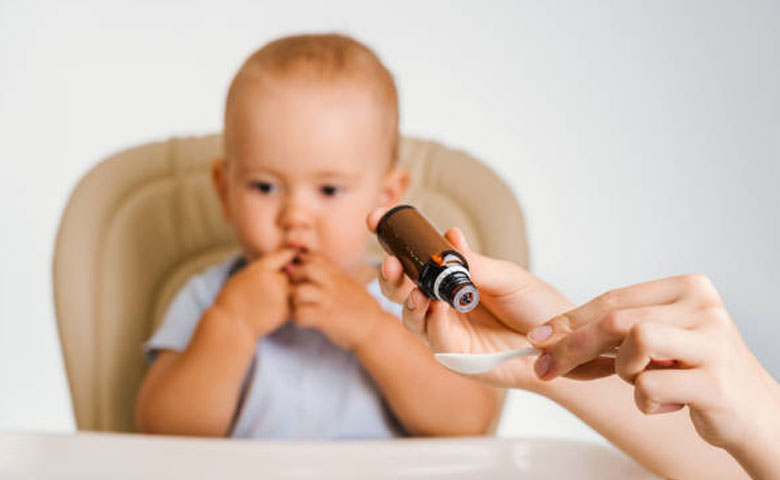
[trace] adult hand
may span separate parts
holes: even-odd
[[[480,305],[471,312],[464,314],[451,309],[446,303],[429,299],[405,276],[400,262],[394,257],[387,257],[380,268],[380,281],[384,294],[393,301],[404,304],[403,321],[408,330],[425,340],[435,352],[489,353],[527,346],[526,332],[553,316],[571,308],[571,303],[557,291],[522,268],[510,262],[492,259],[478,254],[470,249],[461,230],[454,228],[445,233],[445,237],[468,261],[472,280],[480,290]],[[538,380],[533,373],[530,358],[511,361],[491,372],[475,377],[498,386],[533,389]],[[378,209],[368,215],[367,224],[373,232],[386,209]]]
[[[780,435],[780,387],[762,367],[746,346],[713,284],[705,276],[693,275],[668,278],[610,291],[580,307],[557,316],[530,333],[533,343],[547,352],[537,359],[535,368],[540,378],[547,380],[573,373],[582,378],[595,378],[616,373],[627,382],[635,385],[635,401],[641,411],[651,414],[675,411],[687,405],[697,432],[709,443],[732,450],[766,436],[766,425]],[[598,356],[618,348],[618,355],[614,362]],[[668,368],[653,368],[653,362],[665,364]]]

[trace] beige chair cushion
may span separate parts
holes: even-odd
[[[212,135],[198,138],[179,138],[141,146],[115,155],[96,166],[76,186],[63,215],[55,247],[54,282],[56,314],[77,426],[83,430],[134,432],[133,411],[136,394],[146,368],[140,347],[160,322],[171,299],[190,276],[219,261],[238,249],[233,234],[223,218],[210,182],[210,164],[221,155],[221,136]],[[527,247],[521,211],[509,189],[491,170],[467,155],[424,140],[403,139],[400,163],[410,171],[412,180],[406,201],[419,207],[441,230],[460,225],[475,250],[527,266]],[[380,248],[374,244],[370,256],[381,258]]]

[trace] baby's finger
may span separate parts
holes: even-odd
[[[656,322],[642,322],[633,327],[620,347],[615,364],[615,372],[628,383],[634,383],[637,376],[644,371],[655,362],[672,362],[670,366],[678,366],[684,368],[691,368],[702,364],[708,346],[702,337],[702,332]]]
[[[286,265],[293,261],[298,252],[296,249],[284,248],[264,255],[254,263],[259,268],[274,270],[281,270]]]
[[[330,281],[332,274],[330,267],[323,257],[317,255],[307,254],[300,254],[301,262],[295,265],[291,265],[286,271],[293,283],[309,282],[319,285],[327,285]]]
[[[322,298],[322,290],[318,287],[310,283],[306,283],[293,288],[291,294],[291,299],[293,306],[299,307],[298,306],[318,303]]]
[[[411,290],[404,305],[402,317],[405,328],[419,338],[427,342],[426,335],[426,315],[431,302],[420,290],[415,288]]]
[[[698,369],[669,369],[665,370],[652,370],[644,371],[635,378],[635,389],[634,396],[637,407],[646,414],[664,413],[677,410],[686,405],[696,406],[702,408],[706,408],[708,400],[713,398],[712,387],[706,373]]]
[[[316,321],[318,317],[318,314],[316,305],[309,303],[304,303],[294,308],[292,315],[292,322],[301,327],[306,328],[312,328],[316,327]]]

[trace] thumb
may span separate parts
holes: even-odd
[[[471,250],[469,246],[465,236],[462,231],[457,227],[453,227],[445,232],[444,237],[459,251],[465,255],[467,254],[471,254]]]
[[[496,275],[503,272],[508,268],[514,269],[508,265],[504,265],[505,262],[478,254],[471,249],[462,230],[457,227],[453,227],[445,232],[444,237],[452,244],[454,248],[464,256],[469,265],[469,269],[473,280],[483,286],[491,284]],[[518,269],[520,267],[513,266]]]
[[[539,288],[544,290],[552,288],[520,266],[511,262],[485,256],[471,250],[463,233],[459,228],[454,227],[446,231],[444,237],[466,258],[469,265],[469,270],[472,278],[479,288],[496,296],[502,296],[524,290],[533,290]]]

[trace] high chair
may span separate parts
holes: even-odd
[[[110,157],[91,169],[75,188],[62,215],[55,248],[53,277],[56,314],[77,429],[133,433],[135,398],[146,368],[140,347],[160,323],[170,301],[191,275],[217,263],[238,248],[228,224],[224,220],[210,181],[211,162],[222,154],[222,142],[220,134],[193,138],[177,138],[139,146]],[[405,202],[416,205],[440,230],[459,225],[475,250],[527,266],[528,256],[522,211],[507,185],[486,166],[463,152],[451,150],[434,142],[405,138],[400,149],[400,163],[410,171],[411,183]],[[372,246],[370,255],[378,260],[382,254],[377,244]]]

